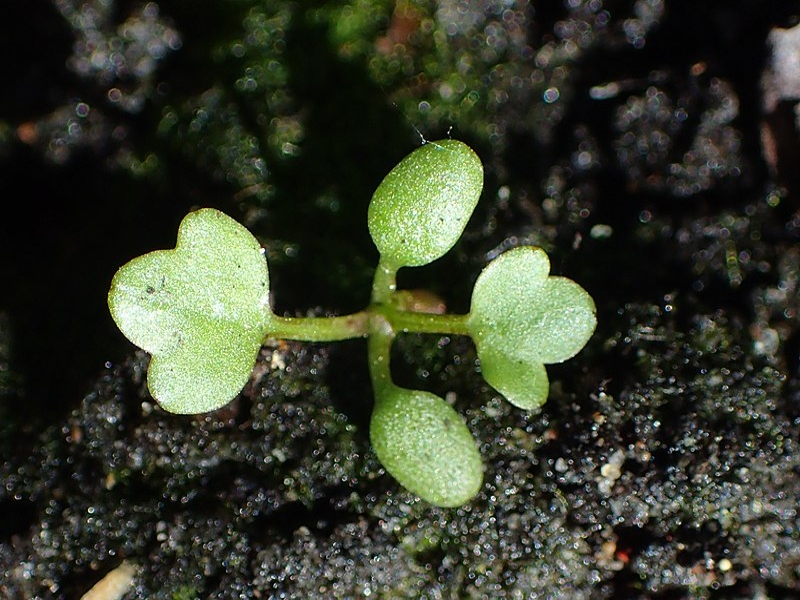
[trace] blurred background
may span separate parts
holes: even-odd
[[[231,0],[217,3],[42,0],[11,0],[3,4],[0,34],[6,76],[0,99],[0,174],[4,198],[0,229],[0,331],[6,394],[21,400],[22,423],[61,418],[78,400],[107,361],[118,361],[132,350],[115,329],[106,311],[105,292],[116,268],[139,253],[173,246],[178,221],[192,208],[214,205],[242,221],[265,242],[273,272],[276,310],[301,312],[314,306],[341,313],[364,305],[375,254],[363,220],[371,192],[389,168],[425,138],[453,136],[473,145],[488,165],[485,198],[461,247],[444,261],[462,270],[441,269],[432,283],[423,270],[403,277],[438,288],[454,308],[465,310],[464,272],[472,277],[492,253],[524,241],[544,245],[560,260],[581,264],[579,241],[607,238],[605,260],[629,260],[625,236],[659,220],[674,227],[682,217],[702,215],[715,205],[738,206],[766,193],[768,167],[761,150],[763,108],[761,82],[769,58],[768,31],[797,21],[796,2],[719,1],[689,5],[658,0],[530,2],[508,0],[416,2],[304,2]],[[650,297],[677,285],[709,286],[692,274],[637,277],[664,264],[632,269],[619,283]],[[594,264],[595,273],[612,267]]]
[[[211,598],[308,585],[349,572],[351,590],[380,589],[441,597],[460,588],[486,598],[535,589],[584,597],[735,597],[797,597],[798,485],[800,252],[799,170],[800,2],[783,0],[422,0],[278,1],[5,0],[0,7],[0,194],[0,451],[4,459],[0,552],[18,590],[51,590],[55,597],[76,597],[126,556],[142,560],[138,598],[181,582]],[[430,266],[400,271],[400,286],[432,289],[454,313],[467,311],[471,286],[484,264],[508,248],[531,243],[547,249],[555,274],[571,277],[591,293],[598,306],[598,331],[576,360],[550,368],[554,399],[535,417],[513,411],[480,382],[469,342],[410,339],[397,346],[399,378],[456,395],[487,460],[486,485],[470,509],[445,513],[420,505],[378,472],[363,429],[370,397],[360,346],[284,350],[296,373],[257,380],[231,413],[183,420],[155,411],[139,396],[143,361],[110,321],[105,298],[116,268],[149,250],[174,247],[179,220],[195,207],[217,207],[246,225],[266,246],[275,311],[290,314],[351,312],[367,303],[376,256],[364,218],[372,192],[389,169],[423,141],[454,137],[472,145],[487,167],[483,197],[457,248]],[[297,467],[278,464],[274,449],[290,448]]]

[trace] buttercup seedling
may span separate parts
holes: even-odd
[[[464,316],[415,311],[395,282],[399,268],[426,265],[448,252],[459,239],[479,199],[483,184],[483,168],[477,155],[464,143],[450,139],[424,144],[401,161],[384,179],[372,197],[368,213],[368,229],[379,251],[370,304],[357,314],[324,318],[293,318],[276,315],[269,308],[269,270],[261,245],[244,227],[218,210],[202,209],[187,215],[180,225],[175,249],[150,252],[124,265],[113,278],[108,300],[113,320],[131,341],[152,355],[147,382],[153,397],[169,412],[193,414],[219,409],[234,398],[246,384],[264,339],[277,338],[320,342],[365,337],[375,402],[369,435],[379,461],[399,483],[428,502],[443,507],[461,506],[475,496],[483,483],[483,466],[474,438],[457,410],[438,396],[425,391],[401,388],[393,383],[390,372],[390,349],[396,335],[409,332],[470,335],[474,340],[485,380],[518,408],[536,410],[548,399],[549,383],[545,365],[565,361],[581,350],[596,326],[594,302],[585,290],[567,278],[551,276],[548,257],[540,247],[519,247],[502,254],[483,270],[473,288],[470,312]]]

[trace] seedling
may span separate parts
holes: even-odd
[[[319,342],[365,337],[375,404],[370,423],[370,438],[379,461],[399,483],[429,503],[445,507],[461,506],[475,496],[482,485],[483,467],[478,448],[462,417],[448,402],[429,392],[402,388],[392,383],[389,354],[395,335],[409,332],[469,335],[474,339],[484,379],[518,408],[534,411],[547,400],[549,385],[545,364],[558,363],[575,355],[591,337],[596,324],[594,303],[586,291],[569,279],[549,275],[549,258],[540,247],[519,247],[502,254],[483,270],[473,288],[470,313],[463,315],[423,313],[395,283],[399,268],[425,265],[443,256],[458,241],[479,199],[483,184],[483,168],[477,155],[464,143],[451,139],[424,144],[401,161],[378,186],[368,208],[368,228],[380,254],[368,308],[352,315],[324,318],[294,318],[275,315],[269,305],[268,265],[259,242],[242,226],[218,210],[202,209],[187,215],[180,225],[175,249],[150,252],[124,265],[113,278],[108,300],[112,316],[125,336],[152,355],[148,373],[148,389],[165,410],[176,413],[199,413],[218,409],[233,399],[247,382],[262,344],[268,337]]]

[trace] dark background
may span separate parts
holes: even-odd
[[[112,40],[127,17],[142,7],[134,2],[115,2],[91,24],[69,22],[71,13],[92,9],[91,3],[59,3],[6,1],[0,31],[7,83],[0,95],[0,178],[5,188],[0,238],[4,266],[0,302],[18,394],[26,422],[49,414],[56,421],[74,406],[106,361],[119,361],[130,349],[111,323],[104,298],[114,270],[135,255],[173,244],[178,221],[194,206],[217,206],[240,218],[250,213],[257,234],[288,240],[302,254],[288,270],[275,260],[279,308],[293,312],[317,305],[333,311],[355,310],[367,299],[368,268],[376,260],[362,220],[366,203],[385,170],[415,145],[417,125],[429,139],[451,131],[480,150],[494,152],[497,160],[489,166],[489,185],[514,183],[511,206],[498,215],[520,230],[541,225],[520,198],[541,201],[541,179],[554,164],[568,160],[581,136],[590,133],[598,167],[591,169],[591,196],[579,200],[591,205],[592,217],[560,233],[563,240],[600,222],[614,225],[620,246],[633,214],[655,207],[666,219],[707,212],[715,206],[746,202],[769,183],[760,143],[763,115],[760,82],[770,50],[764,42],[770,27],[791,25],[798,15],[795,2],[653,3],[664,12],[636,44],[622,34],[627,21],[635,23],[634,3],[614,2],[590,10],[586,4],[571,10],[555,2],[514,9],[532,17],[521,32],[523,51],[506,48],[479,68],[473,85],[486,97],[494,84],[510,98],[504,106],[468,110],[454,103],[432,117],[407,109],[423,101],[435,104],[435,80],[447,80],[449,64],[438,65],[438,74],[411,69],[407,77],[384,55],[383,71],[369,68],[369,54],[342,57],[342,46],[400,40],[418,64],[441,59],[418,31],[418,16],[392,15],[389,3],[363,15],[351,39],[330,39],[338,12],[316,4],[268,3],[265,7],[286,18],[281,47],[256,48],[242,59],[223,54],[242,36],[241,23],[251,5],[242,1],[201,8],[182,2],[159,2],[159,18],[173,26],[182,39],[180,50],[167,52],[148,77],[137,77],[131,64],[91,77],[72,66],[77,44],[99,33]],[[613,119],[627,92],[640,94],[653,82],[689,109],[688,126],[670,138],[669,160],[687,149],[704,107],[704,88],[714,77],[727,81],[736,97],[739,177],[718,179],[699,194],[671,199],[674,191],[658,183],[660,164],[654,163],[651,172],[623,173],[629,166],[615,157]],[[222,122],[194,139],[159,134],[159,122],[169,108],[184,122],[206,89],[219,89],[236,109],[238,126],[258,137],[265,130],[259,117],[274,116],[268,87],[248,96],[237,88],[234,81],[261,56],[281,59],[283,72],[275,87],[291,98],[283,112],[301,115],[305,131],[298,151],[290,159],[262,146],[270,195],[249,196],[223,171],[231,162],[206,152],[224,133],[227,116],[208,111]],[[485,74],[498,65],[530,75],[530,56],[544,45],[571,40],[558,26],[570,18],[588,26],[605,10],[604,29],[574,39],[585,48],[557,67],[568,72],[560,114],[532,118],[540,90],[491,81]],[[92,132],[65,136],[76,103],[85,101],[103,120]],[[692,282],[651,279],[636,279],[636,291],[645,296]],[[587,93],[593,85],[622,80],[624,92],[607,101],[592,100]],[[157,171],[139,175],[122,153],[159,158]],[[135,111],[109,101],[109,88],[126,90],[142,99]],[[453,54],[480,56],[480,36],[454,41]],[[327,266],[317,272],[308,263],[323,251]],[[504,137],[485,136],[486,121],[497,124]],[[585,177],[576,172],[567,185],[586,186]],[[641,192],[648,176],[657,183],[645,197]],[[357,33],[373,34],[373,41],[357,39]],[[651,123],[656,128],[669,129],[670,123]],[[796,170],[788,167],[783,174],[792,179]],[[335,202],[336,210],[318,208]]]
[[[392,2],[178,1],[152,3],[9,0],[0,7],[0,56],[4,66],[0,98],[0,182],[4,187],[0,228],[0,389],[4,467],[2,565],[32,565],[0,590],[75,598],[126,556],[144,564],[135,592],[139,598],[183,586],[205,598],[285,589],[307,598],[330,576],[353,596],[367,579],[380,591],[420,597],[456,590],[477,595],[524,589],[545,598],[569,589],[581,597],[797,597],[798,392],[800,237],[795,96],[770,105],[771,31],[800,21],[800,3],[781,1]],[[554,390],[542,414],[525,416],[509,409],[479,380],[470,343],[412,338],[398,346],[395,368],[403,384],[456,394],[487,459],[487,484],[469,510],[443,511],[420,505],[379,472],[363,430],[370,398],[360,344],[285,350],[295,373],[254,382],[226,413],[190,419],[143,413],[142,358],[114,327],[105,304],[108,285],[117,267],[148,250],[173,247],[179,221],[193,207],[216,206],[246,224],[265,244],[276,311],[287,314],[351,312],[366,304],[376,255],[364,222],[370,195],[385,173],[420,142],[419,131],[430,140],[450,135],[469,143],[484,161],[487,179],[481,202],[457,248],[433,265],[401,273],[400,285],[432,289],[456,312],[466,312],[471,284],[488,260],[516,244],[537,244],[549,251],[554,273],[569,276],[591,292],[598,306],[598,332],[577,359],[549,368]],[[597,472],[619,449],[623,473],[612,495],[601,492]],[[290,456],[286,464],[274,462],[276,447]]]

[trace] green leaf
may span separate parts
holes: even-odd
[[[153,355],[148,371],[148,385],[152,394],[167,411],[178,413],[200,413],[220,408],[239,393],[249,378],[262,342],[270,327],[269,290],[267,264],[259,243],[245,228],[229,217],[215,209],[202,209],[186,216],[180,225],[176,249],[150,252],[127,263],[114,275],[108,298],[111,315],[127,339]]]
[[[549,380],[545,366],[540,362],[532,362],[520,360],[501,353],[487,354],[485,348],[481,356],[481,368],[484,379],[510,402],[517,407],[524,410],[537,410],[546,400],[549,393]]]
[[[425,144],[404,158],[384,179],[374,193],[368,211],[368,224],[370,233],[380,253],[382,262],[395,270],[404,266],[419,266],[429,263],[445,254],[459,239],[479,199],[483,184],[483,168],[479,158],[468,146],[458,140],[443,140]]]
[[[445,400],[427,392],[390,386],[380,392],[371,418],[370,431],[371,442],[378,458],[385,468],[401,485],[431,504],[444,507],[460,506],[474,497],[481,487],[483,478],[483,465],[473,437],[460,415]]]
[[[558,363],[570,358],[582,349],[593,333],[596,325],[595,305],[588,293],[576,283],[564,277],[549,276],[549,260],[542,248],[520,247],[508,251],[490,263],[480,275],[473,290],[471,311],[468,320],[468,328],[475,342],[486,380],[514,404],[525,409],[538,408],[547,399],[548,387],[544,364]]]

